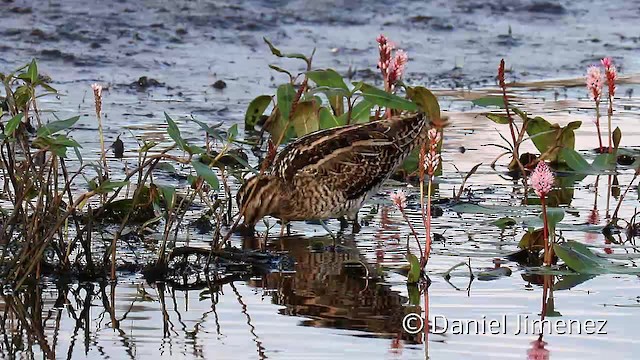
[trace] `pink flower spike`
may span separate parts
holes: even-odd
[[[407,203],[406,196],[405,192],[403,190],[399,190],[394,193],[391,194],[390,197],[393,203],[402,211],[406,208]]]
[[[587,88],[590,93],[591,98],[596,102],[600,101],[603,85],[603,79],[601,71],[599,67],[595,66],[590,66],[587,71],[586,82]]]
[[[541,198],[543,198],[550,192],[553,187],[554,180],[554,176],[547,164],[543,161],[539,161],[539,162],[530,178],[530,184],[534,190],[537,195]]]
[[[610,57],[606,57],[601,60],[602,65],[605,69],[605,74],[607,82],[610,97],[614,96],[616,88],[615,84],[617,79],[617,69],[613,62],[613,61]]]

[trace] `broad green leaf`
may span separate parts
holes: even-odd
[[[314,101],[304,101],[297,103],[296,110],[291,121],[298,137],[300,137],[315,131],[319,130],[318,104]]]
[[[237,137],[238,133],[238,124],[233,124],[227,131],[227,138],[232,141]]]
[[[347,96],[350,94],[349,91],[338,87],[319,86],[311,89],[307,92],[307,96],[319,93],[322,93],[326,95],[328,99],[337,98],[342,98]]]
[[[514,225],[516,225],[516,221],[513,218],[509,217],[503,217],[501,218],[496,220],[492,222],[492,224],[503,230],[508,227],[510,227]]]
[[[414,306],[419,306],[421,302],[420,291],[417,283],[407,283],[407,289],[409,297],[409,304],[413,305]]]
[[[345,123],[340,123],[339,121],[327,107],[321,107],[319,113],[319,123],[320,129],[327,129],[345,125]]]
[[[126,186],[130,182],[128,181],[116,181],[106,180],[106,181],[99,185],[95,190],[96,193],[107,193],[116,189]]]
[[[168,185],[157,185],[158,189],[160,189],[165,201],[167,209],[172,210],[174,205],[174,202],[176,191],[175,187]]]
[[[414,255],[412,253],[408,252],[406,255],[407,260],[408,260],[410,265],[410,269],[407,276],[407,282],[408,284],[412,284],[417,283],[420,279],[420,271],[421,273],[420,263],[419,259]]]
[[[554,244],[554,251],[559,258],[572,270],[582,274],[590,274],[594,275],[611,273],[612,274],[640,274],[640,268],[633,268],[613,263],[595,254],[585,245],[576,241],[571,240],[563,243]]]
[[[33,145],[38,148],[43,149],[47,148],[58,156],[61,157],[66,158],[66,152],[68,147],[79,148],[81,147],[76,141],[67,137],[63,135],[56,135],[55,137],[47,136],[39,136],[34,140]]]
[[[599,170],[600,172],[610,170],[615,170],[617,162],[617,157],[615,153],[609,154],[611,153],[603,153],[597,155],[592,164],[592,166],[595,170]]]
[[[545,244],[544,238],[543,229],[538,229],[526,232],[522,237],[517,246],[521,249],[526,249],[532,251],[539,251],[544,249],[544,242]]]
[[[37,132],[37,136],[45,136],[57,133],[57,132],[68,129],[72,126],[79,120],[79,116],[77,116],[64,120],[60,120],[51,122],[39,128]]]
[[[253,129],[258,122],[260,118],[264,113],[271,103],[272,97],[268,95],[260,95],[251,101],[246,111],[245,116],[245,128]]]
[[[327,69],[325,70],[318,70],[310,71],[306,73],[307,77],[316,83],[319,87],[338,88],[343,90],[349,93],[349,90],[341,75],[332,69]]]
[[[621,141],[622,135],[622,133],[618,126],[613,132],[613,137],[614,153],[616,153],[619,147]]]
[[[548,151],[546,159],[552,162],[562,162],[566,161],[560,155],[560,149],[564,148],[575,149],[575,135],[574,131],[581,126],[581,121],[570,122],[566,127],[561,127],[557,124],[551,124],[541,117],[536,117],[529,120],[529,124],[526,129],[534,144],[540,153],[545,153]],[[547,133],[540,136],[534,136],[541,133]]]
[[[550,229],[550,232],[553,232],[559,222],[560,223],[564,218],[565,213],[562,208],[552,207],[547,207],[547,209],[546,209],[548,225]],[[540,219],[543,219],[543,215],[541,214],[539,215]]]
[[[362,82],[361,90],[365,99],[370,102],[374,104],[388,108],[395,109],[413,111],[418,111],[418,106],[414,103],[410,101],[393,94],[384,91],[368,84]]]
[[[573,170],[579,173],[588,174],[595,172],[593,168],[584,158],[584,157],[574,150],[569,148],[561,148],[560,152],[567,165]]]
[[[477,106],[486,107],[493,106],[497,107],[504,108],[504,100],[502,96],[498,96],[490,95],[491,96],[487,96],[472,100],[472,103]]]
[[[510,123],[509,118],[505,115],[496,114],[490,113],[485,113],[484,115],[490,120],[498,124],[508,124]]]
[[[430,120],[435,121],[439,120],[441,118],[440,107],[437,98],[431,91],[426,88],[421,86],[415,87],[407,87],[407,95],[423,112],[427,114]]]
[[[186,151],[190,151],[189,147],[186,142],[182,137],[179,129],[176,124],[166,112],[164,114],[168,125],[168,129],[167,131],[172,140],[177,144],[180,149]]]
[[[296,95],[296,92],[292,84],[287,83],[279,86],[277,90],[277,105],[282,119],[285,123],[289,120],[289,116],[292,108],[292,105]]]
[[[192,160],[191,163],[198,176],[202,177],[214,190],[219,190],[219,182],[216,174],[209,166],[204,164],[198,160]]]
[[[369,122],[371,115],[371,108],[374,107],[372,103],[366,100],[362,100],[353,107],[351,111],[351,119],[350,123],[353,124],[364,123]],[[338,122],[346,124],[347,122],[348,112],[347,112],[338,117]]]
[[[9,137],[13,136],[13,135],[15,131],[18,127],[24,115],[23,113],[19,113],[8,121],[6,125],[5,124],[4,134]]]

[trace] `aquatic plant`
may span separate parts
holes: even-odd
[[[600,125],[600,106],[601,96],[603,88],[603,78],[600,69],[596,66],[593,65],[588,68],[587,73],[586,80],[587,88],[589,92],[591,98],[595,104],[596,114],[595,123],[597,131],[599,144],[599,152],[602,152],[603,149],[601,132]]]
[[[544,231],[543,229],[544,253],[544,260],[545,264],[550,265],[553,257],[552,250],[553,249],[550,243],[548,214],[547,213],[546,197],[552,189],[554,181],[554,176],[547,164],[543,161],[540,161],[536,167],[530,178],[530,184],[540,199],[542,207],[543,221]]]
[[[420,153],[421,157],[420,168],[420,182],[421,204],[421,211],[423,222],[426,232],[425,250],[420,263],[422,269],[428,261],[431,250],[431,203],[433,180],[436,170],[440,164],[441,160],[441,156],[438,150],[438,146],[441,142],[442,138],[441,133],[441,129],[434,127],[428,131],[427,138],[427,142],[423,146]],[[424,185],[425,175],[427,175],[427,195],[426,193],[427,202],[426,207],[424,203]]]
[[[608,120],[608,143],[609,145],[608,152],[611,153],[613,152],[613,136],[612,132],[613,100],[615,95],[617,75],[617,70],[615,65],[610,57],[606,57],[600,61],[604,68],[608,92],[608,110],[607,114]]]
[[[532,117],[524,111],[512,105],[509,99],[505,77],[505,67],[504,60],[501,60],[498,70],[498,81],[501,91],[501,96],[490,96],[474,100],[474,104],[482,106],[496,106],[504,109],[504,113],[489,112],[484,114],[487,118],[497,124],[508,124],[511,140],[499,133],[500,138],[505,142],[507,146],[500,144],[490,144],[505,150],[495,158],[490,166],[494,167],[498,160],[506,155],[511,155],[511,160],[507,167],[511,171],[516,171],[524,180],[528,168],[532,168],[539,161],[546,160],[553,164],[562,164],[566,162],[562,149],[568,149],[573,150],[575,146],[575,130],[581,126],[581,121],[573,121],[562,127],[557,124],[551,124],[540,116]],[[541,154],[537,157],[530,154],[521,154],[520,149],[525,140],[530,140]],[[517,115],[521,122],[517,124],[513,115]],[[522,183],[526,188],[526,181]]]
[[[163,220],[165,227],[158,259],[159,268],[166,267],[168,258],[167,251],[174,248],[178,228],[186,211],[197,197],[201,198],[219,228],[230,209],[229,202],[231,198],[226,182],[225,171],[248,166],[237,150],[232,148],[238,128],[233,126],[226,132],[195,119],[189,119],[201,126],[206,138],[206,148],[189,144],[180,136],[180,131],[174,120],[165,114],[168,137],[176,143],[160,149],[159,143],[145,142],[140,146],[137,166],[124,174],[109,174],[101,122],[103,88],[96,84],[92,86],[100,132],[101,152],[99,162],[84,161],[80,149],[81,145],[71,137],[72,129],[80,116],[43,123],[37,101],[42,96],[57,93],[38,72],[37,62],[33,61],[9,74],[0,74],[4,92],[5,111],[0,110],[0,178],[3,182],[4,200],[10,203],[9,209],[0,211],[0,241],[3,245],[0,256],[0,280],[5,287],[18,290],[27,282],[37,281],[45,270],[61,274],[79,274],[90,279],[104,276],[110,267],[111,279],[116,277],[116,247],[125,229],[132,229],[131,234],[142,234],[143,230]],[[184,166],[190,173],[190,187],[183,190],[155,183],[152,173],[156,171],[176,171],[171,162]],[[107,247],[100,248],[102,263],[95,263],[94,229],[113,223],[119,224]],[[208,200],[208,192],[217,193],[220,187],[218,175],[211,167],[217,167],[222,175],[226,191],[214,204]],[[74,151],[78,164],[71,167],[67,163],[69,149]],[[213,238],[211,252],[220,252],[219,238]],[[135,187],[132,197],[122,195],[129,186]],[[215,139],[216,147],[211,146],[209,138]],[[93,201],[96,196],[102,198],[98,204]],[[174,229],[174,241],[168,242]]]

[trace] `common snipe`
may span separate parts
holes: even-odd
[[[318,131],[302,137],[284,147],[276,156],[270,168],[262,175],[255,176],[247,180],[237,193],[237,202],[245,225],[252,227],[265,216],[269,215],[279,219],[284,223],[297,220],[320,220],[344,217],[354,222],[354,231],[358,230],[357,213],[367,199],[377,191],[416,146],[426,139],[429,123],[426,114],[417,113],[361,124],[350,125]]]

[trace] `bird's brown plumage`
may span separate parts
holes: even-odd
[[[242,186],[237,195],[238,206],[244,215],[246,224],[253,225],[263,217],[269,215],[285,221],[300,220],[323,219],[345,216],[351,219],[355,218],[359,209],[371,194],[375,193],[417,145],[425,141],[429,124],[425,113],[398,116],[387,119],[361,124],[349,125],[315,132],[302,137],[284,147],[277,155],[271,167],[265,174],[256,176],[250,179]]]

